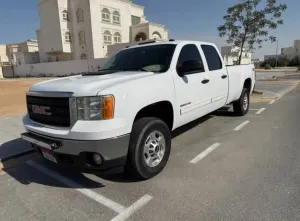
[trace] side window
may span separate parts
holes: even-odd
[[[219,55],[217,51],[214,46],[208,45],[201,45],[201,47],[203,51],[206,58],[209,70],[212,71],[222,69],[222,63]]]
[[[198,49],[196,45],[192,44],[187,44],[189,45],[186,45],[182,48],[178,59],[177,66],[177,72],[180,72],[181,68],[182,69],[184,62],[191,61],[196,61],[200,63],[203,68],[203,63]],[[204,72],[204,69],[202,68],[197,69],[199,70],[192,70],[192,72]]]

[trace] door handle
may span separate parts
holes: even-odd
[[[207,84],[209,81],[209,79],[204,79],[203,81],[202,79],[202,84]]]
[[[224,79],[228,77],[227,75],[222,75],[221,78]]]

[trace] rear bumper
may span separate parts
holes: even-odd
[[[103,170],[107,170],[116,167],[124,166],[126,162],[127,155],[129,143],[129,134],[114,138],[102,140],[93,140],[89,141],[73,140],[59,139],[38,134],[31,132],[21,134],[22,139],[27,141],[31,143],[36,149],[40,154],[42,148],[49,150],[53,155],[56,159],[58,163],[72,165],[84,169]],[[102,159],[102,164],[96,166],[90,163],[90,157],[92,153],[96,153],[100,155]]]

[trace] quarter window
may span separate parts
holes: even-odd
[[[219,55],[217,51],[214,46],[208,45],[202,45],[201,47],[203,51],[206,58],[209,70],[212,71],[222,69],[222,63]]]
[[[177,71],[180,70],[184,62],[193,60],[194,61],[198,61],[202,63],[203,64],[198,48],[193,44],[188,44],[190,45],[185,45],[181,50],[178,60],[177,65]],[[203,72],[203,70],[199,70],[199,72]]]

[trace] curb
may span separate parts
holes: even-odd
[[[273,98],[264,97],[260,97],[256,96],[258,97],[251,97],[250,99],[250,103],[262,103],[266,102],[266,103],[271,101],[275,99]]]
[[[251,96],[250,101],[250,102],[254,103],[258,103],[269,102],[273,100],[277,100],[281,98],[286,94],[290,92],[296,88],[300,82],[300,81],[295,81],[292,85],[277,92],[274,97],[265,97],[257,95]]]

